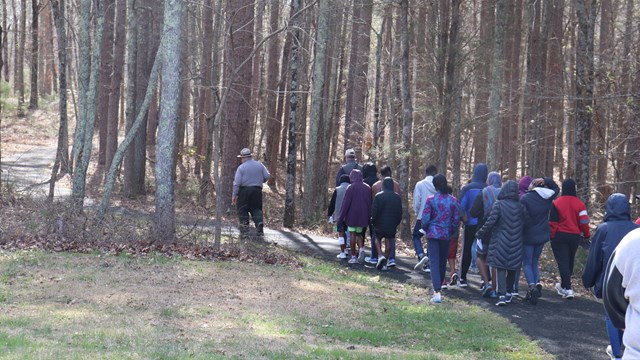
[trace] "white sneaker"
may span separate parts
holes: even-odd
[[[414,270],[416,270],[420,268],[427,263],[429,259],[428,256],[424,255],[414,267]]]
[[[563,298],[568,299],[573,299],[574,297],[574,291],[571,289],[566,289],[565,291],[565,295],[564,293]]]
[[[353,256],[349,259],[348,263],[350,264],[354,264],[358,263],[357,258],[354,256]]]
[[[365,255],[365,251],[362,247],[359,251],[358,258],[357,256],[357,261],[361,263],[364,261]]]
[[[562,296],[564,298],[566,295],[566,290],[563,288],[562,287],[560,283],[556,283],[555,286],[556,292],[557,290],[558,295]]]
[[[613,353],[611,345],[608,345],[606,349],[606,353],[609,357],[612,360],[618,360],[622,359],[620,357],[616,357]]]
[[[347,258],[347,254],[343,252],[342,252],[338,254],[337,257],[339,259],[345,259]]]
[[[441,303],[442,301],[442,297],[440,292],[435,292],[431,301],[431,302],[436,303]]]

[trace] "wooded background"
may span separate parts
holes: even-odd
[[[175,241],[175,187],[196,181],[199,185],[198,204],[215,210],[217,220],[230,206],[231,188],[240,148],[249,147],[271,172],[270,189],[284,195],[284,219],[274,219],[289,227],[300,221],[311,224],[322,219],[344,149],[355,148],[359,161],[390,165],[401,185],[405,212],[402,231],[406,239],[410,232],[409,195],[428,164],[436,164],[457,190],[467,180],[475,163],[484,162],[514,180],[524,175],[576,179],[581,197],[596,212],[610,192],[637,193],[640,140],[640,25],[637,1],[631,0],[205,0],[1,0],[1,97],[18,97],[16,109],[4,109],[3,116],[26,116],[43,97],[59,99],[60,125],[57,158],[52,180],[69,173],[73,178],[73,199],[80,210],[84,200],[89,162],[96,162],[104,175],[104,194],[98,217],[107,211],[112,190],[133,198],[146,192],[148,179],[154,180],[156,207],[156,237],[162,244]]]

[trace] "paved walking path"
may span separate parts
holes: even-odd
[[[445,302],[448,297],[463,300],[482,307],[503,316],[522,329],[523,332],[538,342],[547,352],[556,355],[558,359],[606,359],[605,349],[608,344],[604,323],[602,305],[591,299],[579,296],[572,300],[563,300],[555,292],[548,289],[543,290],[543,296],[535,307],[519,299],[505,307],[496,307],[494,299],[485,299],[480,296],[478,275],[469,275],[469,287],[465,288],[452,287],[444,293]],[[35,148],[21,154],[3,158],[1,162],[3,181],[8,180],[14,182],[20,190],[25,190],[46,193],[48,186],[30,186],[48,180],[55,155],[55,148]],[[315,257],[319,257],[331,262],[338,262],[354,271],[361,271],[378,274],[377,270],[358,264],[351,265],[336,259],[339,248],[336,239],[320,236],[268,229],[264,231],[268,240]],[[425,288],[425,300],[430,298],[431,281],[429,275],[419,271],[414,271],[415,258],[398,256],[396,268],[383,273],[386,277]],[[68,196],[70,191],[56,183],[56,196]],[[212,221],[198,219],[198,225],[205,227],[212,227]],[[131,210],[119,209],[122,213],[137,212]],[[237,232],[232,226],[224,231]]]

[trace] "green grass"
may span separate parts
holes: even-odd
[[[506,320],[486,310],[449,299],[439,306],[426,302],[424,290],[407,285],[400,288],[387,280],[307,257],[304,269],[228,261],[222,262],[191,261],[157,255],[141,257],[69,254],[17,251],[0,253],[0,358],[23,359],[241,359],[389,359],[529,359],[552,358]]]

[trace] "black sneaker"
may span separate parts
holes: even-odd
[[[456,286],[458,282],[459,278],[458,274],[457,273],[453,273],[451,276],[449,284],[449,286]]]
[[[460,287],[466,287],[468,286],[467,281],[466,279],[460,279],[459,282],[458,281]]]
[[[532,305],[536,305],[540,296],[541,293],[537,286],[533,287],[529,290],[529,300]]]
[[[504,295],[500,295],[498,298],[498,301],[496,303],[497,306],[502,306],[506,305],[506,297]]]
[[[506,303],[510,303],[512,302],[512,298],[513,298],[512,294],[508,293],[505,295],[505,299]]]
[[[258,223],[256,226],[257,232],[257,236],[259,237],[263,237],[264,235],[264,228],[263,223]]]
[[[387,260],[384,256],[380,256],[378,259],[376,267],[378,270],[382,270],[385,265],[387,264]]]

